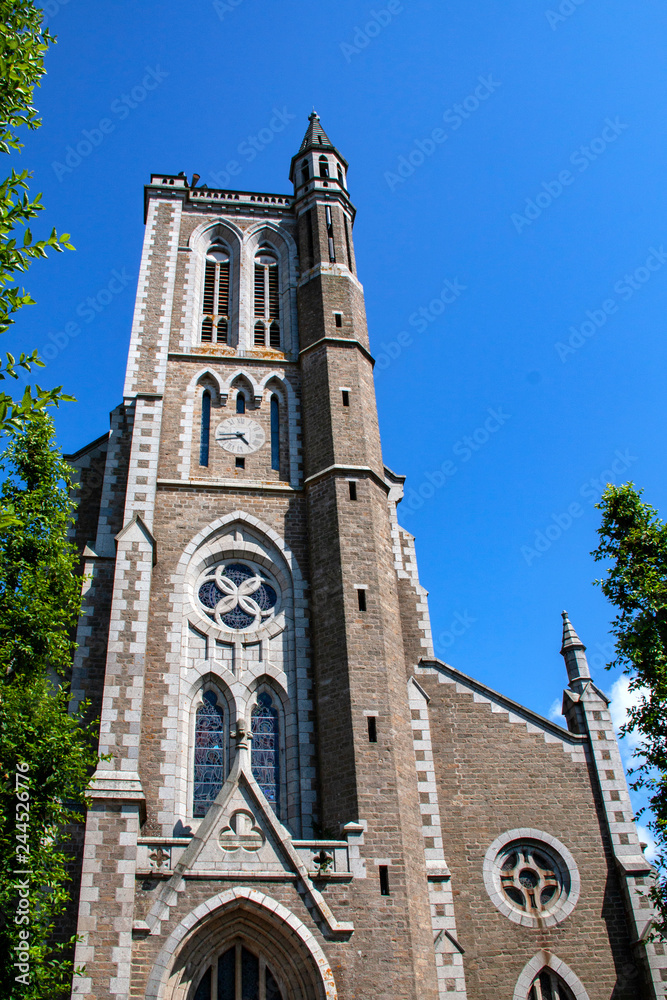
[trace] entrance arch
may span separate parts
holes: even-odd
[[[246,887],[239,887],[219,894],[196,908],[183,919],[168,938],[157,958],[147,985],[146,1000],[192,1000],[198,985],[212,961],[238,943],[260,956],[275,976],[285,1000],[337,1000],[337,992],[331,968],[315,937],[301,921],[284,906],[265,894]]]

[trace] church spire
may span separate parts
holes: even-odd
[[[562,614],[563,622],[563,635],[561,653],[565,660],[570,686],[574,686],[584,680],[590,679],[590,673],[585,652],[586,648],[572,625],[567,612],[563,610]]]
[[[301,154],[313,147],[325,147],[331,149],[335,149],[321,125],[320,116],[313,110],[309,117],[309,124],[298,153]]]

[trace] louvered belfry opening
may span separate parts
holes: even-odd
[[[262,246],[256,255],[254,269],[254,313],[256,322],[254,329],[254,346],[266,346],[268,333],[268,346],[275,349],[281,349],[279,274],[278,260],[270,247]]]
[[[229,344],[230,278],[230,254],[223,245],[217,244],[210,247],[206,257],[202,313],[201,342]]]

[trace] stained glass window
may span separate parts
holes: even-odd
[[[194,790],[193,816],[198,817],[204,816],[220,790],[224,782],[224,734],[223,713],[217,702],[217,697],[213,691],[206,691],[203,696],[202,704],[197,711],[195,735]]]
[[[278,813],[279,801],[279,738],[278,713],[274,707],[270,695],[266,692],[261,692],[252,713],[252,746],[251,757],[252,773],[267,799],[271,804],[275,812]]]
[[[215,567],[210,572],[209,578],[200,585],[198,592],[199,601],[205,612],[211,616],[219,623],[236,630],[246,630],[252,626],[257,627],[270,615],[277,602],[277,594],[273,587],[255,570],[242,563],[231,563]]]

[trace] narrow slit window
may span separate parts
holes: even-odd
[[[307,246],[308,259],[307,266],[309,268],[314,266],[314,241],[312,217],[312,209],[306,213],[306,224]]]
[[[348,389],[341,390],[342,394],[342,405],[345,407],[349,407],[350,404],[349,391]]]
[[[270,406],[271,434],[271,468],[276,471],[280,472],[280,409],[278,397],[272,394]]]
[[[205,390],[202,396],[201,423],[200,432],[200,466],[208,467],[209,463],[210,420],[211,404],[211,396],[209,391]]]
[[[377,720],[375,716],[367,716],[368,732],[368,739],[370,743],[377,743]]]
[[[301,165],[301,174],[302,184],[307,184],[310,178],[308,161],[304,160]]]
[[[325,209],[325,215],[326,219],[328,243],[330,262],[335,262],[336,260],[335,252],[334,231],[333,227],[331,207],[328,204]]]
[[[366,590],[361,588],[357,590],[358,601],[358,605],[359,611],[364,612],[367,610]]]
[[[352,257],[350,236],[347,216],[343,212],[344,227],[349,271],[354,272]]]
[[[379,866],[380,889],[381,895],[390,896],[389,885],[388,865],[381,865]]]
[[[237,414],[245,414],[246,410],[246,401],[244,393],[239,391],[236,398],[236,410]]]
[[[348,480],[349,492],[349,498],[352,502],[357,500],[357,485],[356,481]]]
[[[201,338],[202,342],[213,342],[225,344],[229,343],[230,283],[230,255],[226,247],[217,244],[210,247],[206,255],[202,307],[202,315]]]
[[[341,188],[345,189],[344,188],[344,182],[343,173],[340,164],[338,164],[337,167],[337,172],[338,178]]]
[[[236,457],[235,462],[235,467],[239,469],[245,469],[245,458],[243,457]]]
[[[335,314],[334,312],[335,324],[336,328],[342,328],[342,314],[338,312],[336,312]]]

